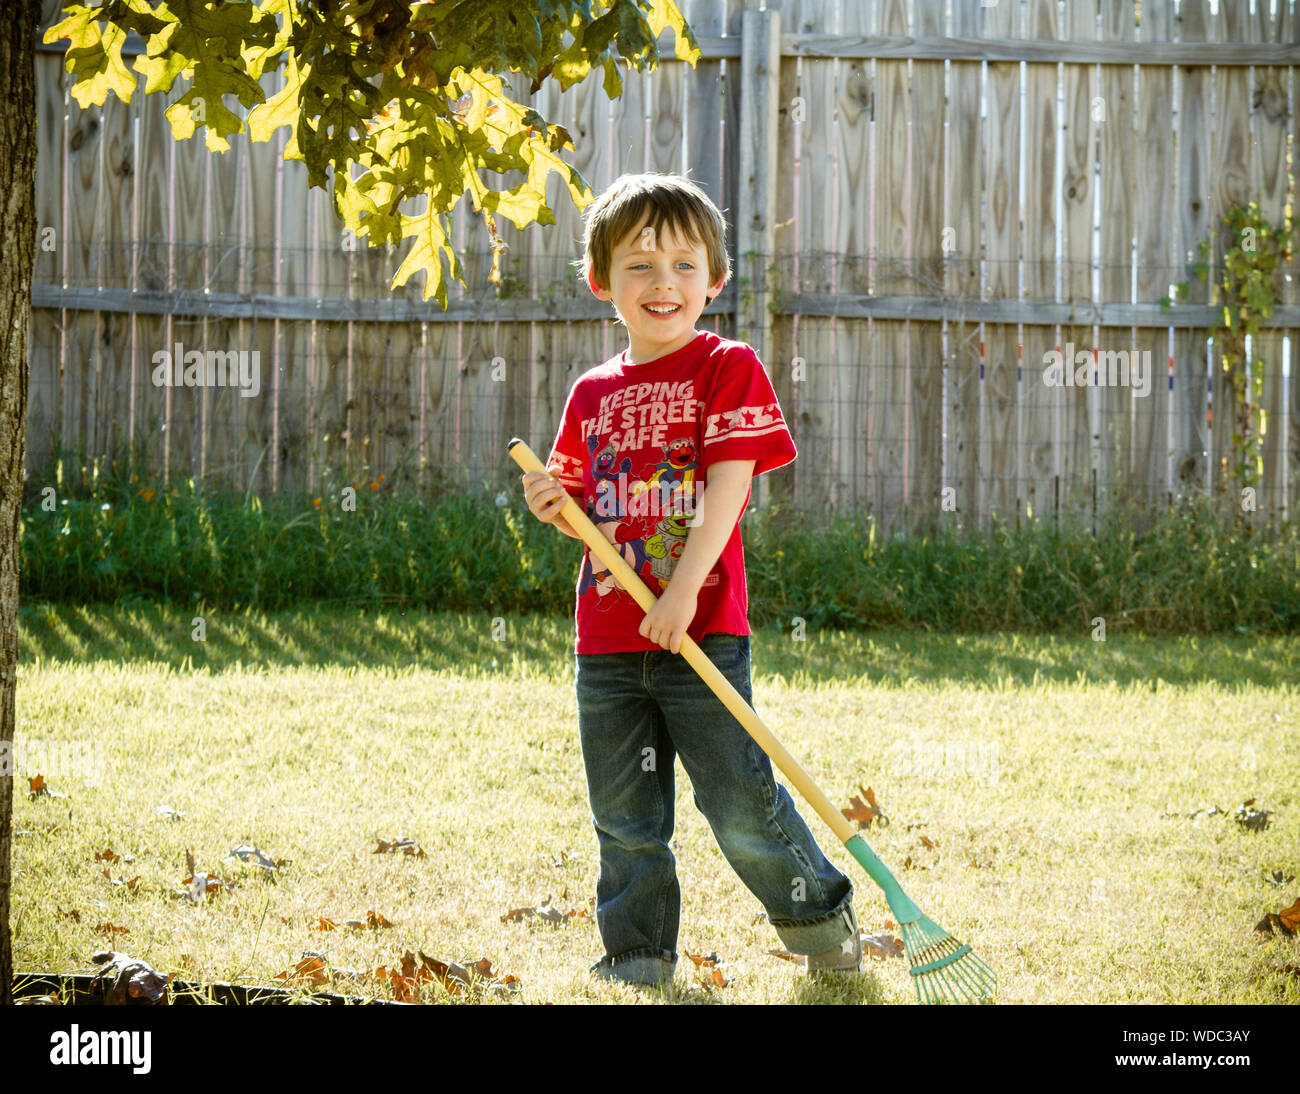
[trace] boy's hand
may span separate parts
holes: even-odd
[[[569,497],[568,493],[558,481],[549,473],[532,471],[521,475],[526,500],[532,513],[541,521],[553,524],[563,532],[573,538],[581,538],[578,534],[560,514]]]
[[[639,629],[641,636],[675,653],[679,653],[683,638],[694,619],[697,608],[698,590],[680,581],[670,581],[667,588],[643,619]]]

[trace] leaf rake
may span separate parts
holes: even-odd
[[[809,777],[689,635],[684,636],[679,651],[832,830],[881,890],[900,928],[919,1003],[988,1002],[996,992],[996,976],[989,967],[972,952],[970,947],[949,934],[917,908],[869,845]],[[656,604],[656,597],[570,496],[559,514],[563,517],[646,613]],[[524,472],[547,472],[527,443],[515,437],[509,442],[508,453]]]

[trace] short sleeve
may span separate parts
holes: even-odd
[[[575,404],[574,389],[570,389],[554,445],[546,463],[546,470],[557,478],[568,493],[581,505],[583,498],[584,485],[583,478],[583,447]]]
[[[705,423],[701,464],[704,469],[718,461],[755,459],[754,477],[783,466],[796,458],[797,451],[769,377],[757,354],[747,345],[739,345],[729,352],[719,370],[704,411]]]

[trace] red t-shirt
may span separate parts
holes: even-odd
[[[701,489],[707,484],[709,466],[720,461],[754,459],[754,477],[791,462],[798,455],[767,373],[751,346],[704,331],[685,347],[647,363],[628,363],[626,351],[581,375],[571,389],[547,467],[658,598],[682,553]],[[660,646],[638,634],[645,613],[599,561],[594,574],[590,550],[585,548],[576,588],[576,654],[660,650]],[[738,518],[728,541],[698,593],[696,615],[687,632],[695,641],[712,632],[750,635],[743,551]]]

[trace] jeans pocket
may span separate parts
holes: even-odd
[[[751,694],[749,636],[716,632],[705,637],[701,644],[701,648],[717,668],[752,705]]]

